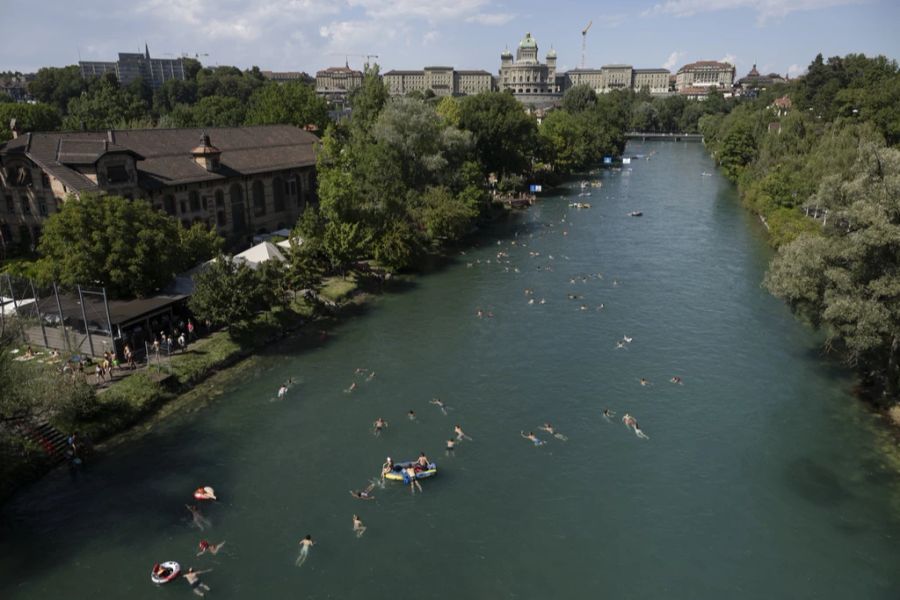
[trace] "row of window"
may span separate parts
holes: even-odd
[[[41,235],[42,231],[41,227],[36,225],[31,227],[24,225],[19,225],[19,231],[18,240],[20,244],[27,244],[32,247],[36,247]],[[12,228],[5,222],[0,222],[0,244],[4,247],[15,243],[12,234]]]
[[[30,200],[26,197],[19,197],[19,213],[25,216],[32,216],[32,206]],[[15,198],[11,195],[7,194],[5,197],[5,205],[6,213],[12,215],[17,214]],[[40,197],[36,199],[39,215],[45,217],[49,215],[49,207],[46,199]]]

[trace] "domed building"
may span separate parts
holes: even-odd
[[[557,81],[556,65],[557,57],[555,50],[551,49],[545,57],[546,63],[539,62],[537,43],[530,33],[526,33],[525,37],[520,41],[514,59],[512,53],[507,49],[502,52],[498,86],[501,91],[510,90],[515,95],[520,97],[558,95],[561,87]]]

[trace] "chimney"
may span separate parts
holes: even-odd
[[[11,118],[9,123],[10,129],[12,133],[13,139],[17,138],[19,134],[19,131],[17,126],[17,122],[16,118]]]

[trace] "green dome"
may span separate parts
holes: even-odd
[[[519,44],[519,48],[535,48],[538,47],[536,43],[529,31]]]

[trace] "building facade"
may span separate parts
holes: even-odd
[[[313,83],[313,78],[309,76],[306,72],[276,72],[264,70],[260,73],[269,81],[280,83],[288,83],[295,82],[305,84],[309,84]]]
[[[155,59],[150,57],[149,50],[145,44],[145,53],[119,53],[117,61],[110,62],[98,61],[79,61],[81,76],[86,79],[111,73],[115,74],[121,85],[126,86],[138,79],[142,79],[154,89],[159,89],[167,80],[185,80],[185,74],[183,59]]]
[[[630,65],[616,64],[602,66],[602,71],[601,86],[596,90],[601,93],[605,93],[616,90],[626,90],[632,88],[633,67]]]
[[[4,249],[36,247],[44,220],[59,209],[64,202],[85,193],[115,194],[131,199],[142,199],[189,227],[199,221],[228,238],[243,239],[257,234],[293,226],[305,207],[315,200],[315,149],[319,139],[304,130],[286,125],[226,128],[117,130],[86,132],[22,134],[0,146],[0,246]]]
[[[538,45],[530,33],[526,33],[525,37],[520,41],[514,59],[511,52],[505,50],[501,55],[501,63],[498,82],[500,91],[510,90],[514,95],[524,97],[557,96],[563,91],[557,79],[557,56],[555,50],[551,49],[545,57],[545,63],[540,62],[538,56]]]
[[[670,73],[667,69],[661,68],[653,68],[649,69],[634,69],[632,73],[633,78],[632,83],[632,88],[636,91],[640,91],[646,89],[652,94],[657,95],[669,93],[669,81]]]
[[[429,66],[420,71],[398,70],[387,71],[383,76],[383,81],[389,93],[394,96],[407,94],[415,91],[423,93],[430,90],[437,96],[451,96],[470,95],[493,90],[493,79],[490,73],[482,70],[467,70],[457,71],[453,67],[441,66]]]
[[[316,72],[315,85],[316,93],[331,102],[344,102],[354,90],[362,86],[363,75],[361,71],[351,69],[347,63],[342,67],[330,67]]]
[[[565,72],[565,77],[564,90],[579,85],[587,85],[596,90],[602,87],[603,81],[603,73],[602,69],[576,69]]]
[[[680,92],[685,88],[712,87],[731,89],[734,83],[735,67],[729,63],[714,61],[699,61],[685,65],[678,70],[676,77],[676,90]]]
[[[767,75],[761,75],[754,64],[752,68],[746,76],[738,80],[735,85],[735,91],[741,95],[756,96],[759,91],[763,91],[774,85],[786,82],[786,79],[776,73],[770,73]]]

